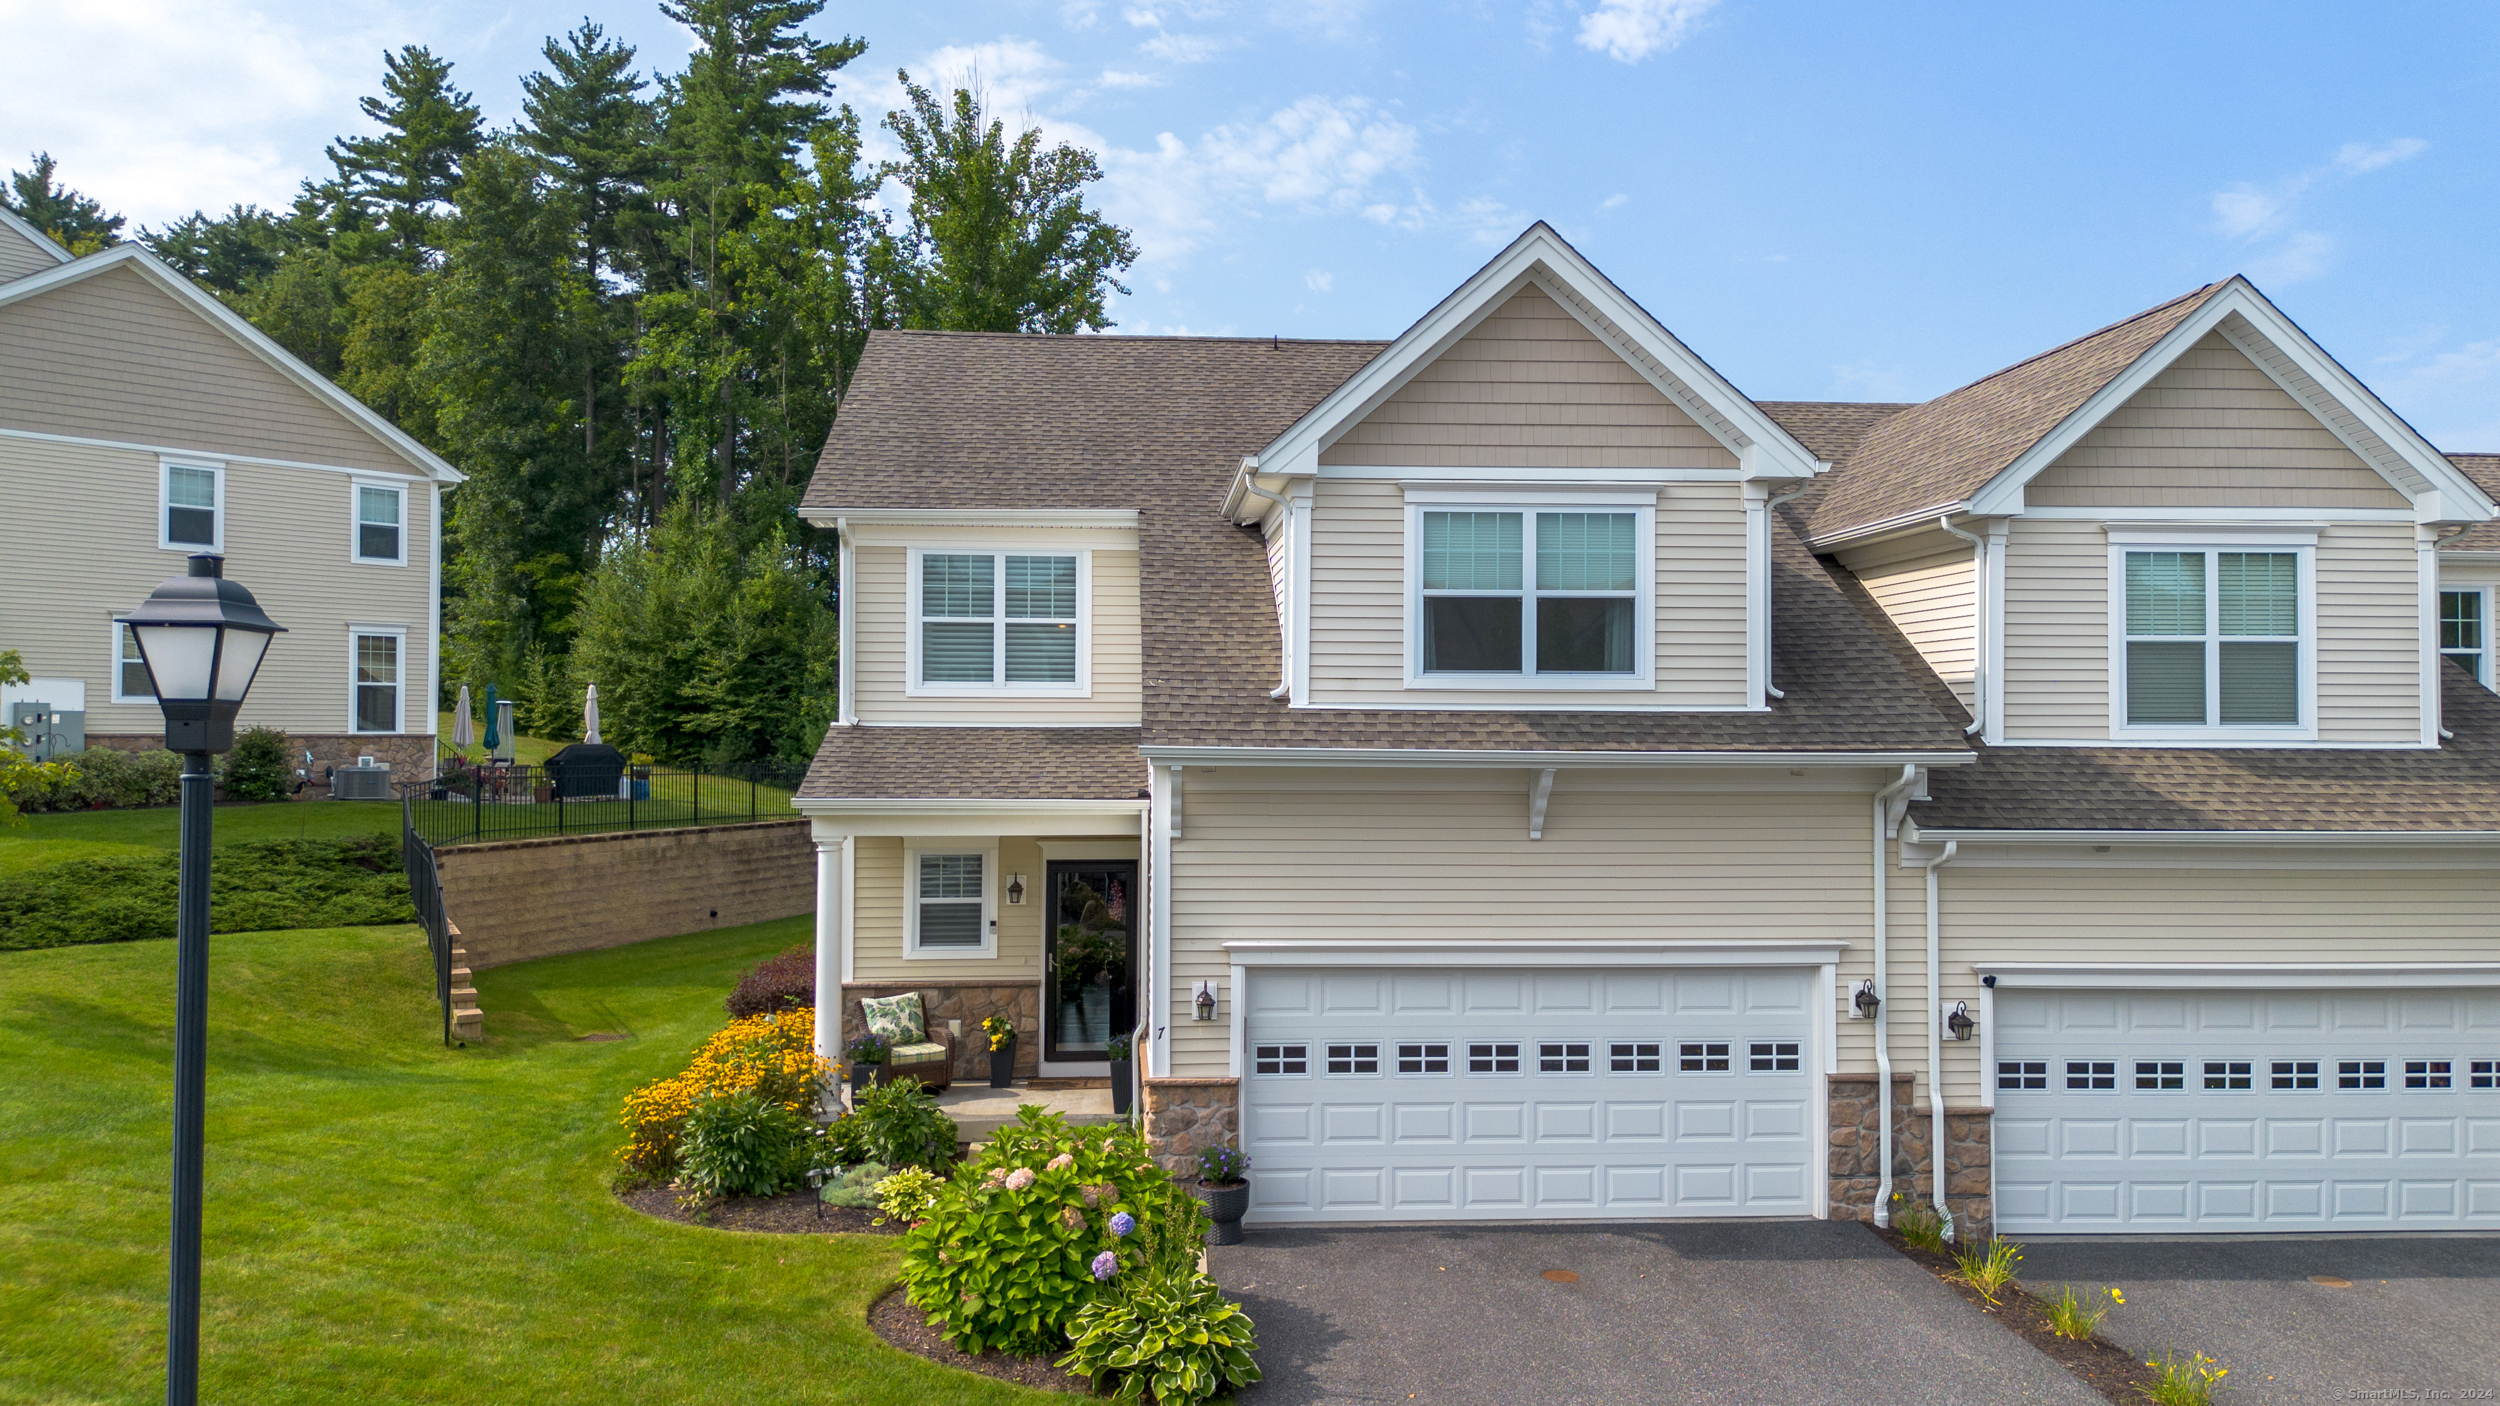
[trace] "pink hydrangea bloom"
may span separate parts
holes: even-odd
[[[1019,1167],[1008,1173],[1003,1184],[1009,1191],[1021,1191],[1033,1185],[1037,1175],[1030,1169]]]
[[[1072,1153],[1062,1153],[1049,1161],[1046,1165],[1046,1169],[1052,1171],[1062,1170],[1072,1166],[1075,1160]]]

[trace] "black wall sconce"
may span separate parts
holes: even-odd
[[[1006,890],[1007,902],[1011,905],[1020,905],[1024,902],[1025,888],[1025,880],[1022,874],[1014,874]]]
[[[1977,1030],[1977,1022],[1968,1012],[1967,1003],[1957,1001],[1951,1012],[1946,1015],[1944,1023],[1950,1038],[1959,1041],[1968,1041]]]
[[[1871,978],[1861,982],[1853,997],[1854,1018],[1865,1019],[1874,1018],[1881,1004],[1881,998],[1876,994],[1875,985]]]

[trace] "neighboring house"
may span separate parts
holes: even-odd
[[[119,621],[197,552],[216,552],[286,632],[271,644],[239,722],[286,729],[313,796],[325,795],[327,769],[370,755],[403,775],[432,775],[439,664],[439,557],[444,489],[463,480],[453,468],[276,345],[205,292],[131,243],[74,259],[20,219],[0,210],[0,483],[11,506],[0,521],[0,646],[20,650],[34,683],[7,693],[83,714],[88,744],[137,749],[160,746],[164,727],[135,647]]]
[[[1147,1121],[1168,1154],[1236,1134],[1253,1160],[1254,1222],[1870,1214],[1888,1192],[1923,1199],[1938,1136],[1964,1232],[2393,1230],[2500,1226],[2500,723],[2487,630],[2500,563],[2494,459],[2443,457],[2241,278],[2211,285],[1920,406],[1755,402],[1539,224],[1390,343],[875,333],[803,507],[842,536],[843,708],[800,795],[820,845],[819,1028],[833,1050],[865,995],[914,988],[959,1018],[1014,1011],[1044,1074],[1100,1072],[1104,1030],[1140,1025]],[[1877,1155],[1881,1103],[1894,1110],[1893,1176]]]

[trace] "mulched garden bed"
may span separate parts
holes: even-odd
[[[2052,1329],[2047,1305],[2042,1299],[2014,1283],[1999,1290],[1999,1302],[1992,1306],[1976,1289],[1948,1278],[1959,1270],[1951,1255],[1915,1248],[1894,1229],[1869,1227],[1897,1251],[1928,1270],[1962,1298],[2054,1360],[2109,1401],[2124,1406],[2143,1406],[2142,1389],[2158,1380],[2158,1375],[2132,1353],[2097,1335],[2086,1342],[2060,1336]]]
[[[679,1193],[664,1186],[618,1193],[618,1199],[631,1208],[655,1218],[725,1230],[770,1233],[850,1233],[897,1236],[904,1229],[900,1224],[872,1225],[878,1213],[872,1209],[823,1205],[813,1190],[799,1190],[768,1198],[732,1198],[696,1213],[679,1206]]]
[[[903,1290],[898,1285],[872,1304],[867,1315],[871,1329],[889,1344],[938,1363],[1044,1390],[1090,1394],[1090,1380],[1053,1365],[1055,1354],[1024,1355],[990,1351],[972,1357],[950,1344],[928,1322],[924,1314],[909,1304]]]

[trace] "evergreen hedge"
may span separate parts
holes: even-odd
[[[229,932],[395,924],[415,921],[411,897],[394,837],[373,835],[334,840],[247,841],[215,847],[211,869],[211,932]],[[175,937],[179,855],[170,850],[155,854],[72,860],[0,879],[0,951]]]

